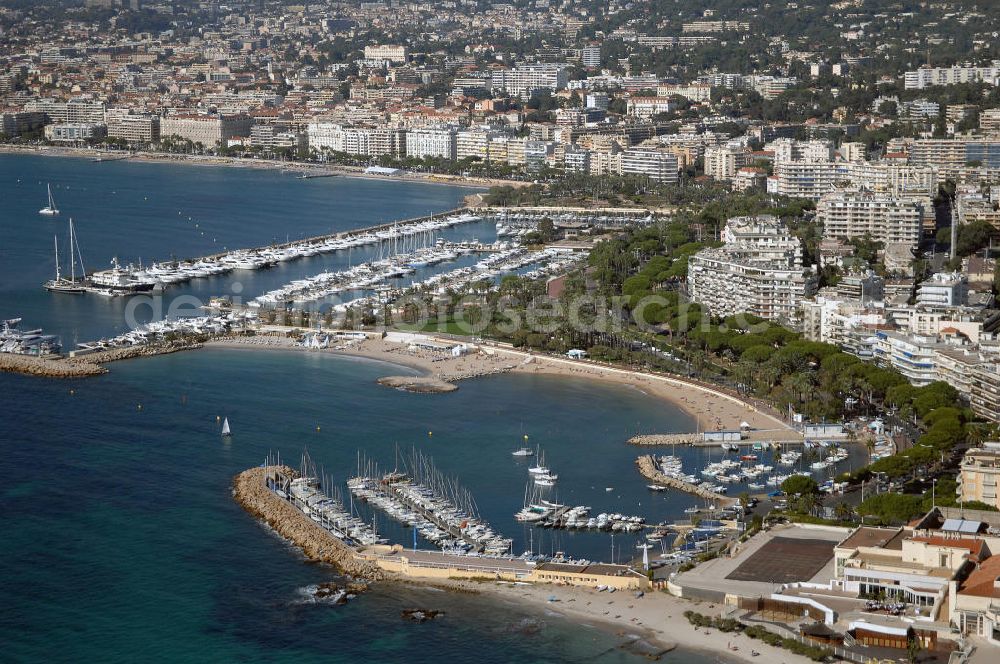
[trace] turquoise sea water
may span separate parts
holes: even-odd
[[[276,449],[293,461],[305,447],[340,482],[353,472],[357,449],[391,464],[396,447],[420,446],[473,491],[483,515],[523,547],[611,558],[611,538],[600,534],[529,537],[510,517],[520,505],[526,470],[509,455],[525,433],[545,447],[549,463],[560,473],[560,499],[605,510],[641,513],[652,519],[675,517],[691,500],[677,495],[647,493],[633,466],[635,452],[621,443],[636,430],[690,428],[683,414],[634,390],[550,377],[502,376],[463,383],[459,391],[445,395],[416,395],[385,389],[373,382],[388,369],[377,363],[304,353],[204,350],[115,364],[109,375],[82,381],[57,381],[0,374],[0,512],[4,529],[0,545],[0,641],[3,661],[202,662],[437,662],[447,659],[492,662],[639,662],[617,648],[620,639],[588,626],[494,600],[384,585],[342,607],[305,603],[302,588],[333,578],[330,568],[305,562],[298,552],[242,511],[230,498],[231,477]],[[178,209],[209,226],[217,243],[261,244],[279,235],[311,234],[451,208],[465,191],[449,187],[334,179],[300,181],[267,172],[0,155],[0,317],[23,315],[26,324],[81,340],[107,335],[122,326],[120,301],[58,297],[37,288],[50,271],[51,221],[37,216],[47,181],[53,181],[58,205],[78,218],[84,255],[98,264],[116,254],[129,258],[207,253],[211,242],[175,218]],[[421,625],[401,620],[399,611],[412,606],[444,609],[444,619]],[[715,661],[694,652],[669,654],[670,663]],[[226,441],[218,436],[217,416],[229,416],[235,435]],[[619,537],[614,555],[621,559],[635,552],[633,539]],[[399,538],[406,535],[381,519],[379,528]],[[293,268],[306,275],[324,268],[316,263]]]

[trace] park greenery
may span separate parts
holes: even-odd
[[[562,353],[574,347],[586,350],[591,358],[645,370],[669,372],[712,383],[748,398],[771,404],[781,413],[799,412],[807,421],[846,421],[856,417],[884,416],[896,423],[913,442],[896,453],[838,478],[853,485],[867,484],[871,493],[857,509],[857,513],[883,523],[902,523],[931,507],[925,483],[939,476],[938,506],[955,503],[954,481],[947,477],[967,443],[984,438],[984,430],[950,385],[940,382],[914,388],[899,371],[864,361],[832,345],[808,340],[782,325],[746,314],[719,319],[682,295],[689,257],[713,243],[726,219],[743,214],[775,214],[804,234],[803,214],[809,206],[798,201],[755,195],[739,195],[691,186],[662,186],[628,179],[635,188],[627,191],[638,197],[656,195],[689,205],[665,221],[616,233],[594,245],[586,267],[567,276],[561,295],[547,299],[545,284],[518,276],[505,276],[497,289],[485,283],[436,301],[432,313],[445,320],[477,323],[479,334],[527,348]],[[516,203],[538,203],[576,195],[591,182],[583,176],[547,188],[493,191],[492,196],[516,196]],[[813,515],[821,497],[814,486],[794,477],[793,485],[783,489],[793,496],[789,510]],[[577,307],[574,321],[567,314],[575,302],[591,300],[589,306]],[[529,315],[541,300],[547,303],[540,314]],[[893,493],[900,486],[919,495]],[[837,519],[853,517],[846,509]],[[863,438],[871,450],[874,437]]]

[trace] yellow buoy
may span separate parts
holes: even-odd
[[[433,434],[433,432],[431,431],[430,432],[429,430],[428,435],[430,438]]]
[[[142,408],[142,404],[138,404],[137,406],[137,410],[141,410]]]
[[[528,440],[529,437],[526,433],[523,437],[524,440]]]
[[[316,429],[317,432],[321,431],[321,427],[319,426],[317,426]]]
[[[221,419],[221,416],[218,416],[217,414],[216,420],[218,423]]]

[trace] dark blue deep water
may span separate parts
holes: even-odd
[[[0,644],[2,661],[201,662],[639,662],[618,649],[619,638],[565,619],[490,599],[385,585],[342,607],[302,603],[302,588],[334,577],[331,569],[305,562],[298,552],[242,511],[230,498],[231,477],[276,449],[293,462],[304,447],[339,482],[352,474],[358,449],[391,465],[396,448],[420,447],[473,491],[483,515],[524,549],[529,541],[510,516],[521,504],[526,470],[509,456],[526,432],[546,449],[548,462],[560,475],[560,500],[660,519],[678,517],[690,498],[648,494],[633,467],[635,452],[622,442],[637,430],[683,430],[692,424],[683,414],[637,391],[551,377],[503,376],[464,383],[459,391],[445,395],[414,395],[381,388],[373,382],[388,369],[377,363],[304,353],[207,350],[115,364],[107,376],[80,381],[57,381],[0,374]],[[455,207],[465,190],[450,187],[344,179],[296,180],[273,172],[0,155],[0,317],[24,316],[26,325],[61,334],[67,342],[104,336],[122,328],[121,302],[47,294],[38,287],[51,271],[51,233],[70,213],[78,220],[84,257],[97,266],[116,254],[130,260],[211,253],[218,244],[248,246]],[[530,541],[536,550],[562,549],[574,555],[623,558],[635,553],[635,540],[597,535],[546,535]],[[421,625],[403,621],[398,612],[409,605],[445,609],[444,619]],[[55,221],[37,216],[49,180],[65,217]],[[229,416],[235,435],[226,441],[218,437],[218,416]],[[695,653],[672,653],[668,662],[710,662]],[[260,272],[257,291],[289,279]],[[324,269],[321,262],[287,267],[298,276]],[[226,282],[189,286],[217,295]],[[382,520],[378,527],[399,537],[406,535]]]

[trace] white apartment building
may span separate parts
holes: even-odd
[[[45,99],[29,101],[24,105],[24,110],[28,112],[40,112],[45,114],[49,123],[78,123],[101,124],[105,122],[106,107],[104,103],[81,98],[77,98],[62,102],[51,99]]]
[[[485,161],[489,152],[489,148],[491,140],[502,135],[498,132],[486,129],[470,129],[468,130],[458,131],[456,135],[456,153],[457,159],[474,158]]]
[[[586,45],[581,50],[581,62],[584,67],[593,68],[600,67],[601,63],[601,45]]]
[[[455,159],[457,152],[457,131],[452,127],[433,128],[417,128],[408,130],[406,134],[406,155],[419,158],[428,157],[438,157],[448,159]]]
[[[888,163],[874,163],[861,161],[852,165],[851,173],[854,186],[870,191],[899,196],[920,196],[928,198],[928,206],[938,191],[938,173],[934,165],[918,166]],[[933,210],[929,209],[928,213],[933,215]]]
[[[405,151],[405,130],[386,127],[356,127],[327,122],[314,122],[307,126],[308,141],[309,147],[318,151],[327,150],[363,156],[402,155]]]
[[[568,83],[568,73],[565,65],[548,63],[530,63],[519,65],[512,69],[503,69],[495,70],[492,74],[492,86],[494,90],[503,91],[511,95],[523,98],[529,98],[536,90],[545,89],[556,91],[566,88]]]
[[[824,195],[846,185],[870,191],[899,196],[920,196],[933,197],[937,191],[937,170],[932,166],[910,166],[903,164],[891,164],[818,160],[814,161],[798,160],[787,161],[775,159],[774,193],[795,197],[809,198],[817,201]],[[928,199],[926,211],[928,215],[932,213]]]
[[[980,82],[996,86],[1000,80],[1000,61],[994,61],[991,65],[985,66],[959,65],[938,68],[922,67],[913,71],[909,71],[904,74],[904,89],[923,89],[927,87],[953,85],[963,83],[969,83]]]
[[[399,45],[369,45],[364,47],[364,57],[366,60],[381,61],[387,61],[393,63],[406,63],[408,55],[407,47]]]
[[[964,305],[968,302],[968,284],[964,276],[959,273],[935,273],[930,278],[919,284],[916,299],[918,306],[933,307],[952,307]]]
[[[44,131],[44,135],[46,139],[54,142],[70,142],[85,141],[91,139],[103,137],[107,134],[107,127],[103,124],[81,123],[60,123],[45,126]]]
[[[775,193],[786,196],[812,199],[816,200],[838,186],[852,181],[852,165],[845,162],[780,161],[775,163]]]
[[[1000,108],[994,108],[992,109],[983,109],[979,115],[979,127],[984,133],[991,134],[996,134],[1000,133]]]
[[[730,219],[727,223],[723,235],[724,247],[702,250],[690,258],[687,284],[689,298],[707,308],[712,315],[721,317],[744,313],[798,327],[801,321],[801,301],[817,292],[818,279],[812,271],[803,268],[801,244],[778,219],[768,216]]]
[[[823,225],[823,237],[852,238],[868,235],[873,239],[883,242],[900,242],[916,246],[920,241],[924,216],[934,213],[925,209],[925,199],[898,197],[861,191],[835,191],[823,195],[817,203],[816,220]]]
[[[859,142],[843,142],[837,150],[843,160],[850,162],[863,162],[866,158],[866,144]]]
[[[669,97],[674,95],[683,97],[693,102],[706,102],[711,100],[711,90],[712,86],[708,84],[692,83],[693,84],[670,85],[660,85],[656,87],[657,97]]]
[[[152,114],[138,114],[134,115],[119,115],[108,119],[108,137],[122,139],[131,144],[145,144],[158,142],[160,138],[160,117]]]
[[[774,162],[798,161],[819,162],[828,162],[833,160],[834,154],[834,148],[832,142],[824,140],[801,141],[788,138],[779,138],[765,145],[765,149],[774,153]]]
[[[895,368],[915,386],[919,387],[927,385],[938,379],[937,362],[937,350],[947,347],[932,336],[908,335],[900,332],[880,330],[875,333],[876,341],[874,352],[876,361],[883,365]]]
[[[621,175],[644,175],[658,182],[675,183],[679,181],[678,159],[675,155],[653,149],[633,148],[625,151],[621,154],[620,171]]]
[[[675,107],[669,98],[665,97],[631,97],[627,103],[627,114],[635,117],[644,118],[650,118],[655,115],[669,112]]]
[[[207,147],[218,145],[235,137],[249,137],[251,129],[252,121],[249,116],[242,114],[228,116],[218,115],[188,115],[166,116],[160,121],[160,130],[161,138],[173,137],[188,140],[195,144],[200,143]]]
[[[959,487],[961,500],[966,501],[979,501],[1000,509],[1000,494],[997,490],[997,484],[1000,479],[1000,442],[985,442],[982,447],[970,449],[966,452],[962,462]]]
[[[705,175],[721,181],[726,181],[734,179],[738,171],[749,163],[749,151],[745,148],[736,148],[728,146],[706,146],[704,157],[704,167]]]

